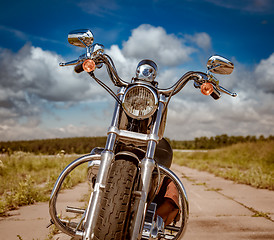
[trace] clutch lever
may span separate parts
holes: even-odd
[[[91,53],[89,48],[86,54],[81,54],[77,60],[70,61],[66,63],[59,63],[59,66],[63,67],[64,66],[78,65],[79,63],[83,62],[87,59],[91,59],[99,55],[104,53],[104,49],[103,48],[104,46],[99,44],[95,44],[93,47],[93,53],[92,51]]]
[[[75,60],[64,63],[59,63],[59,66],[64,67],[62,66],[66,66],[77,65],[79,63],[79,59],[77,60]]]
[[[67,66],[76,65],[80,63],[81,62],[82,62],[88,58],[86,54],[82,54],[77,60],[70,61],[65,63],[59,63],[59,66],[64,67],[62,66]]]

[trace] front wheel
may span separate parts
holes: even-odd
[[[136,166],[133,162],[125,160],[119,159],[114,162],[111,168],[105,191],[103,197],[100,208],[101,208],[99,215],[98,222],[94,231],[95,239],[102,240],[120,240],[125,238],[126,233],[126,229],[128,219],[131,195],[137,170]]]

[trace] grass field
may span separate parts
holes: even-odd
[[[18,206],[27,205],[40,201],[47,201],[49,197],[54,184],[64,167],[77,157],[77,155],[71,156],[62,155],[50,156],[29,154],[29,153],[18,152],[11,155],[0,155],[0,161],[0,215],[4,215],[6,211],[18,208]],[[63,184],[64,188],[69,188],[85,180],[86,178],[86,173],[87,165],[83,164],[84,165],[75,169],[66,179]]]
[[[31,204],[35,202],[48,200],[52,189],[56,180],[61,172],[72,160],[76,159],[80,155],[37,155],[21,152],[17,152],[11,155],[5,154],[0,155],[0,215],[4,215],[9,210],[18,208],[19,206]],[[206,152],[175,152],[173,162],[189,167],[209,172],[221,177],[240,183],[248,184],[255,187],[274,190],[274,140],[270,141],[261,141],[256,142],[240,143],[227,147],[215,150],[211,150]],[[75,169],[69,176],[63,184],[65,188],[69,188],[86,179],[86,166],[85,164]]]
[[[173,162],[177,163],[177,164],[200,170],[209,172],[221,177],[232,180],[238,183],[242,183],[250,185],[257,188],[262,188],[272,190],[274,190],[274,141],[260,141],[262,142],[251,143],[253,142],[245,143],[240,143],[220,149],[207,151],[208,152],[175,152]]]

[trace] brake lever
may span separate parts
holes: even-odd
[[[237,93],[233,93],[219,85],[217,85],[216,88],[220,91],[229,95],[233,97],[237,97]]]
[[[209,81],[209,82],[213,83],[213,84],[216,88],[218,90],[221,92],[222,92],[233,97],[236,97],[237,95],[237,93],[233,93],[223,87],[219,85],[219,80],[218,80],[211,74],[207,73],[207,74]]]

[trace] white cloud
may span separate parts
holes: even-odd
[[[112,45],[110,49],[108,51],[107,49],[107,54],[111,56],[113,60],[119,75],[122,79],[128,82],[130,82],[132,77],[135,77],[135,72],[138,61],[137,59],[128,57],[124,55],[123,51],[116,45]]]
[[[172,34],[167,34],[164,28],[160,27],[156,27],[146,24],[144,24],[133,30],[131,35],[128,41],[124,42],[122,51],[125,56],[131,58],[143,59],[147,58],[151,59],[160,64],[167,66],[173,66],[180,65],[185,62],[191,59],[190,55],[195,51],[195,49],[184,44],[184,39],[181,39]]]
[[[124,41],[121,49],[118,45],[112,45],[110,48],[106,50],[108,55],[112,57],[115,63],[118,72],[124,80],[129,81],[135,76],[136,67],[139,61],[143,59],[150,59],[156,62],[158,66],[160,74],[156,79],[161,83],[160,88],[169,87],[174,84],[183,73],[184,72],[181,66],[191,59],[192,61],[192,54],[198,51],[197,46],[207,51],[211,44],[211,37],[206,33],[197,33],[193,36],[189,35],[180,38],[172,34],[168,34],[163,27],[155,27],[148,24],[144,24],[132,30],[132,33],[128,40]]]
[[[90,78],[84,73],[78,75],[73,72],[73,67],[60,68],[58,64],[64,60],[55,53],[44,50],[27,44],[17,54],[4,49],[0,51],[1,56],[0,65],[1,69],[0,76],[1,95],[0,100],[0,138],[5,139],[19,139],[44,138],[58,136],[74,136],[78,134],[94,133],[91,131],[83,130],[83,127],[70,123],[75,127],[63,127],[63,132],[56,129],[47,128],[47,124],[42,122],[42,114],[52,115],[52,118],[62,120],[67,124],[61,116],[57,115],[59,103],[68,106],[68,112],[71,105],[77,104],[79,101],[83,101],[101,98],[106,98],[107,93],[100,87],[95,84],[91,84]],[[142,25],[133,31],[131,36],[123,45],[122,50],[115,44],[105,51],[112,56],[120,76],[125,80],[129,81],[134,77],[137,64],[142,58],[154,56],[157,63],[163,66],[174,65],[178,65],[190,58],[190,54],[195,50],[184,45],[184,39],[180,39],[173,35],[168,35],[162,27],[157,28],[149,25]],[[164,79],[175,81],[177,73],[170,69],[162,69],[163,75],[159,77],[159,81],[164,82]],[[146,38],[142,45],[142,50],[148,49],[147,53],[143,57],[144,52],[135,55],[132,48],[136,47],[140,49],[139,34],[143,34]],[[96,72],[97,76],[105,81],[108,77],[104,68]],[[151,45],[150,38],[158,40]],[[106,133],[101,128],[101,134]],[[171,85],[167,82],[167,87]],[[52,109],[56,109],[53,114]],[[87,123],[87,118],[83,121]],[[75,130],[79,126],[79,131]]]
[[[257,67],[256,66],[255,72],[257,81],[257,85],[259,88],[263,88],[266,92],[270,92],[274,93],[274,52],[269,58],[265,60],[261,60],[261,61]]]
[[[207,33],[203,32],[201,33],[197,33],[193,35],[185,35],[186,39],[188,39],[204,50],[211,50],[212,46],[211,45],[211,38]]]
[[[64,105],[72,114],[79,102],[98,99],[105,99],[107,94],[103,89],[90,81],[90,77],[84,73],[78,75],[72,71],[74,67],[60,68],[57,63],[64,60],[55,53],[27,45],[17,53],[13,53],[4,49],[0,50],[0,139],[5,140],[22,139],[101,135],[105,134],[107,127],[103,128],[104,122],[110,123],[113,104],[109,107],[102,109],[98,106],[94,110],[99,112],[106,111],[109,116],[102,114],[97,116],[104,116],[101,123],[97,124],[94,115],[84,115],[78,110],[79,118],[83,118],[82,124],[75,120],[76,116],[72,118],[59,114],[57,109]],[[225,133],[232,135],[247,135],[274,134],[274,93],[273,81],[274,77],[274,53],[268,58],[263,60],[251,70],[235,61],[235,72],[229,76],[216,76],[220,81],[221,85],[240,94],[236,99],[223,94],[221,99],[217,101],[203,95],[189,83],[181,92],[172,99],[168,113],[168,121],[166,129],[166,136],[175,139],[192,139],[203,135],[210,136]],[[158,63],[160,71],[157,79],[162,89],[173,85],[176,80],[186,72],[185,61],[195,57],[191,54],[195,52],[195,56],[212,47],[210,37],[207,33],[197,33],[193,35],[183,35],[179,37],[168,33],[161,27],[156,27],[149,25],[142,25],[132,31],[132,35],[123,44],[121,49],[118,45],[113,45],[105,51],[113,58],[119,74],[124,80],[129,81],[134,77],[137,63],[144,58],[150,58]],[[104,68],[96,71],[97,76],[109,85],[108,77]],[[53,111],[54,115],[50,126],[42,115],[47,114],[48,122]],[[58,127],[53,127],[56,122],[58,118]]]
[[[98,90],[91,87],[89,82],[81,78],[74,72],[72,67],[64,68],[59,67],[59,62],[62,61],[61,57],[54,53],[53,52],[45,51],[38,47],[34,47],[27,44],[16,54],[6,51],[1,51],[1,60],[0,65],[3,70],[0,74],[1,81],[0,84],[3,89],[9,89],[15,93],[22,91],[31,95],[36,95],[38,98],[50,101],[78,101],[86,99]]]
[[[252,70],[248,69],[243,65],[235,61],[235,70],[233,74],[228,76],[220,75],[215,76],[220,80],[220,84],[229,90],[238,92],[238,98],[233,98],[223,93],[222,98],[216,101],[209,97],[202,95],[199,90],[193,88],[192,83],[190,83],[177,95],[172,99],[169,108],[166,135],[173,139],[192,139],[203,135],[210,136],[226,133],[230,135],[265,135],[274,134],[274,125],[273,121],[274,111],[273,101],[274,96],[268,91],[273,81],[273,54],[267,59],[262,61]],[[133,46],[138,43],[137,39],[133,39],[134,33],[124,44],[122,50],[117,46],[112,46],[109,53],[114,59],[117,64],[117,68],[126,76],[133,72],[137,63],[137,58],[135,58],[133,53],[124,50],[126,46]],[[170,66],[166,67],[162,61],[160,66],[164,66],[157,78],[162,89],[170,86],[186,71],[179,66],[175,67]],[[203,45],[202,39],[211,39],[206,33],[202,33],[191,36],[184,36],[204,49],[211,47],[210,41]]]
[[[259,135],[263,134],[266,136],[274,134],[274,107],[273,103],[274,99],[273,88],[273,83],[274,75],[272,70],[274,53],[267,59],[263,60],[252,70],[248,70],[239,63],[235,63],[235,70],[233,74],[228,76],[223,80],[224,76],[220,75],[215,76],[220,80],[220,84],[228,89],[239,93],[237,97],[233,98],[223,93],[221,99],[216,101],[209,97],[204,96],[198,91],[194,89],[184,89],[173,99],[174,103],[169,107],[168,124],[166,130],[166,134],[172,138],[181,139],[191,139],[202,136],[213,136],[225,133],[231,135]]]
[[[31,132],[37,127],[41,126],[40,121],[43,112],[50,114],[52,105],[51,103],[65,102],[70,103],[76,103],[83,101],[101,98],[105,96],[104,90],[89,80],[92,79],[85,74],[80,76],[73,72],[73,67],[63,68],[59,67],[59,62],[64,60],[54,52],[45,51],[38,47],[34,47],[27,43],[19,52],[14,53],[4,49],[0,49],[0,68],[2,69],[0,73],[0,127],[6,131],[0,133],[0,138],[6,138],[10,135],[11,139],[21,138],[28,135],[27,130]],[[30,128],[26,125],[33,126]],[[38,133],[41,131],[35,131]]]

